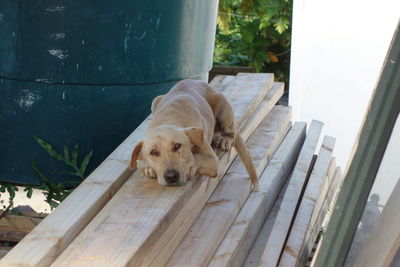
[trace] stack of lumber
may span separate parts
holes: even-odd
[[[45,215],[44,214],[40,214],[35,211],[29,206],[18,206],[12,209],[12,214],[7,210],[0,210],[0,259],[5,255],[19,242],[34,228],[40,223]]]
[[[236,124],[242,137],[247,141],[260,181],[260,190],[254,193],[247,173],[234,148],[228,153],[219,153],[219,176],[213,179],[197,176],[190,180],[187,185],[179,187],[162,187],[153,179],[143,178],[139,172],[127,169],[132,149],[142,138],[151,116],[145,120],[67,199],[34,229],[0,261],[1,266],[15,265],[46,266],[237,266],[245,265],[299,266],[306,260],[317,237],[340,180],[340,172],[336,167],[332,154],[334,139],[326,136],[317,157],[314,154],[322,126],[320,122],[314,121],[306,135],[306,123],[291,123],[291,108],[275,105],[283,93],[284,85],[274,81],[273,74],[259,74],[241,73],[236,76],[216,76],[210,85],[227,96],[234,108]]]

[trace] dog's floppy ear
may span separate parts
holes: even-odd
[[[133,150],[131,156],[131,158],[129,166],[132,169],[137,167],[137,161],[139,154],[141,151],[143,145],[143,141],[142,141],[138,143]]]
[[[201,147],[203,144],[203,138],[204,132],[203,134],[203,129],[199,128],[195,128],[191,127],[190,128],[186,128],[184,129],[186,134],[189,138],[192,144],[197,145],[195,146]]]

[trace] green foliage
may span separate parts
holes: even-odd
[[[50,205],[51,209],[55,208],[74,190],[71,188],[67,188],[65,184],[59,183],[55,183],[46,178],[38,168],[34,162],[33,161],[32,167],[35,173],[35,174],[40,182],[40,185],[34,187],[43,190],[43,194],[44,194],[46,198],[46,202]],[[33,190],[31,186],[26,187],[29,193],[29,190]],[[27,195],[28,197],[28,192]]]
[[[4,183],[0,184],[0,205],[2,205],[2,207],[5,211],[7,208],[7,207],[4,202],[4,201],[1,197],[1,195],[7,192],[9,195],[9,206],[12,206],[13,204],[13,200],[15,196],[15,192],[19,190],[18,189],[16,186],[9,183]]]
[[[78,163],[79,149],[77,144],[71,151],[67,146],[64,145],[63,154],[59,153],[48,143],[39,137],[35,137],[36,140],[41,147],[52,157],[70,167],[73,170],[69,172],[60,172],[60,174],[66,174],[73,177],[78,177],[79,182],[70,182],[78,185],[86,178],[85,174],[89,163],[93,154],[93,150],[86,154],[80,165]],[[56,208],[74,189],[69,185],[53,182],[42,173],[34,161],[32,165],[33,170],[39,182],[39,186],[33,186],[29,185],[24,187],[24,191],[29,199],[32,197],[33,189],[41,189],[46,198],[46,202],[49,204],[51,209]],[[13,207],[13,200],[15,197],[15,192],[18,191],[18,187],[9,183],[0,184],[0,199],[2,193],[8,192],[9,196],[9,207]],[[2,199],[0,202],[4,209],[8,208],[5,205]]]
[[[39,137],[35,137],[36,140],[43,149],[52,157],[62,162],[66,165],[72,167],[73,172],[63,172],[66,174],[84,179],[84,175],[93,153],[93,151],[89,152],[84,158],[79,168],[77,163],[79,151],[78,150],[78,145],[75,145],[71,153],[65,144],[64,147],[63,155],[55,151],[52,146]]]
[[[91,151],[87,154],[85,156],[81,164],[78,164],[79,149],[77,144],[71,151],[65,144],[63,150],[63,154],[59,153],[48,143],[39,137],[35,137],[36,140],[41,147],[52,157],[68,166],[72,168],[72,171],[66,172],[61,172],[61,174],[66,174],[75,177],[79,178],[78,185],[85,179],[85,173],[94,151]],[[35,162],[33,162],[32,165],[34,172],[40,183],[40,185],[35,187],[41,189],[46,197],[46,202],[50,205],[51,209],[55,208],[74,190],[63,183],[54,183],[49,179],[40,171]],[[31,195],[32,188],[28,186],[26,189],[27,193]]]
[[[291,32],[292,0],[220,0],[216,40],[214,60],[214,64],[225,65],[237,65],[254,67],[258,71],[274,72],[279,80],[287,82],[289,75],[289,64]]]

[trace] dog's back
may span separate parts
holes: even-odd
[[[166,124],[178,126],[183,128],[188,127],[198,127],[203,129],[207,137],[207,140],[211,141],[215,123],[215,118],[212,110],[207,100],[210,89],[206,83],[200,81],[190,80],[184,80],[175,85],[167,94],[154,101],[152,109],[153,115],[149,128],[151,128]]]

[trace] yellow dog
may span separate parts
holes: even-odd
[[[193,80],[184,80],[175,85],[167,94],[158,96],[153,100],[151,109],[153,115],[143,140],[136,145],[131,156],[130,167],[139,169],[145,177],[156,178],[160,185],[183,185],[197,173],[213,178],[218,176],[218,158],[212,148],[211,144],[224,151],[228,151],[233,144],[249,174],[255,190],[258,190],[258,178],[249,151],[244,141],[237,133],[234,120],[234,115],[232,107],[224,95],[213,90],[207,83]]]

